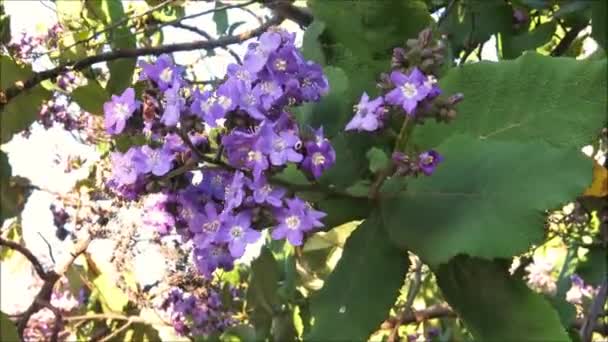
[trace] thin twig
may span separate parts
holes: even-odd
[[[440,27],[444,20],[447,18],[453,7],[457,1],[458,0],[451,0],[446,7],[445,11],[444,11],[440,17],[437,22],[437,27]]]
[[[596,321],[606,302],[607,297],[608,293],[608,278],[605,278],[600,287],[597,294],[594,299],[589,309],[589,312],[582,325],[580,332],[580,337],[583,342],[590,342],[595,328]]]
[[[10,248],[17,251],[26,257],[32,264],[38,276],[43,280],[47,280],[47,274],[44,268],[36,256],[27,248],[17,243],[0,237],[0,245]]]
[[[172,25],[173,26],[179,28],[185,29],[198,34],[202,36],[208,40],[212,40],[213,38],[212,36],[203,30],[196,27],[185,24],[184,24],[180,22]],[[228,46],[221,47],[228,52],[235,60],[238,64],[242,64],[242,61],[240,57],[233,49]]]
[[[586,27],[587,27],[587,23],[573,26],[564,36],[557,45],[551,53],[551,56],[560,56],[564,54],[568,49],[581,31]]]
[[[103,342],[108,341],[114,337],[118,336],[119,334],[123,332],[130,327],[133,322],[131,319],[128,319],[121,327],[115,330],[111,333],[103,338],[99,340],[99,342]]]
[[[164,7],[172,2],[174,2],[177,0],[167,0],[142,13],[132,17],[126,16],[122,19],[113,24],[108,26],[101,30],[94,32],[91,36],[81,40],[74,42],[74,43],[64,47],[61,47],[61,50],[64,51],[76,46],[87,43],[92,40],[98,37],[102,34],[109,31],[113,30],[126,23],[130,20],[142,17]],[[33,57],[38,58],[58,51],[60,49],[54,49],[44,53],[38,54]]]
[[[416,261],[414,273],[414,278],[411,283],[407,293],[406,302],[403,307],[402,313],[399,315],[391,333],[388,338],[387,342],[393,342],[398,341],[399,335],[398,331],[401,324],[402,320],[408,313],[413,312],[413,303],[420,289],[422,281],[422,262],[416,257]]]
[[[67,322],[77,321],[96,320],[108,320],[131,321],[134,323],[148,323],[148,321],[143,318],[139,316],[127,316],[119,314],[111,313],[101,313],[97,314],[88,314],[84,315],[66,316],[62,319]]]
[[[17,324],[17,330],[19,335],[23,340],[23,334],[31,316],[44,307],[41,303],[50,302],[55,284],[67,271],[77,257],[87,249],[91,241],[91,237],[88,233],[84,238],[76,242],[68,259],[64,262],[55,266],[54,270],[50,271],[46,273],[45,280],[41,288],[33,301]]]
[[[199,49],[212,49],[242,42],[260,35],[270,27],[279,24],[283,21],[283,17],[274,17],[262,25],[257,28],[235,36],[228,36],[220,38],[216,40],[206,40],[157,46],[132,49],[126,48],[104,53],[65,63],[55,68],[37,73],[32,77],[24,81],[18,80],[14,86],[7,88],[4,92],[0,91],[0,111],[12,99],[22,92],[32,88],[44,81],[70,71],[81,70],[98,63],[103,62],[107,62],[119,59],[132,58],[148,55],[158,55],[180,51],[187,51]]]

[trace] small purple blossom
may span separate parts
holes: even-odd
[[[133,88],[127,88],[120,96],[112,95],[112,99],[104,104],[105,126],[106,131],[110,134],[120,134],[124,129],[127,121],[140,104],[140,102],[135,100],[135,92]]]
[[[171,169],[174,156],[168,149],[163,148],[153,149],[147,145],[143,145],[141,149],[142,152],[145,157],[144,162],[145,166],[144,167],[143,172],[147,173],[150,172],[157,176],[162,176],[169,172]]]
[[[245,195],[244,190],[244,186],[246,179],[243,173],[239,171],[235,171],[233,175],[232,181],[226,188],[224,197],[225,203],[225,211],[229,211],[238,207],[242,204]]]
[[[139,176],[142,172],[140,167],[143,163],[144,156],[138,148],[131,148],[124,154],[117,152],[112,153],[110,157],[112,165],[112,178],[120,185],[127,185],[134,184]]]
[[[253,199],[255,203],[260,204],[264,204],[266,203],[272,206],[277,208],[282,206],[282,199],[287,191],[284,188],[274,187],[268,183],[264,177],[260,176],[253,181],[249,183],[249,187],[253,192]]]
[[[313,141],[309,141],[305,144],[306,152],[306,156],[301,165],[303,169],[309,171],[314,177],[316,179],[320,178],[324,171],[328,169],[335,164],[336,157],[336,153],[328,139],[324,138],[322,127],[316,133],[315,139]]]
[[[206,202],[204,209],[204,214],[198,215],[195,219],[195,225],[189,228],[195,234],[194,241],[195,246],[200,249],[208,247],[211,243],[218,242],[218,234],[219,230],[222,225],[223,216],[219,212],[216,206],[211,202]]]
[[[162,235],[168,234],[175,225],[174,216],[167,211],[168,204],[172,201],[172,197],[166,194],[160,193],[150,195],[145,198],[143,205],[142,223],[144,227],[153,229]]]
[[[180,96],[179,91],[180,90],[178,82],[174,82],[172,87],[167,89],[164,93],[166,101],[165,109],[160,121],[167,126],[175,126],[179,121],[182,109],[186,101]]]
[[[294,149],[301,144],[300,140],[293,132],[287,131],[282,131],[277,134],[273,134],[271,138],[271,151],[269,155],[272,165],[279,166],[284,165],[289,162],[299,163],[304,157]]]
[[[261,35],[258,43],[251,43],[248,51],[244,58],[243,65],[250,73],[256,73],[262,69],[266,64],[271,53],[277,49],[281,43],[281,35],[275,32],[270,31]]]
[[[226,244],[213,243],[206,248],[202,249],[194,249],[193,258],[194,256],[194,261],[199,271],[206,276],[211,276],[216,269],[220,268],[226,271],[230,271],[233,267],[234,259],[231,255]]]
[[[420,154],[418,157],[418,167],[425,175],[430,176],[434,171],[438,164],[443,161],[443,157],[435,150],[430,150]]]
[[[369,96],[364,91],[359,103],[356,107],[356,111],[355,115],[347,125],[346,124],[345,130],[374,131],[382,126],[382,117],[384,113],[384,106],[383,108],[384,101],[382,97],[379,97],[369,102]]]
[[[418,68],[414,68],[408,76],[398,71],[393,71],[389,77],[396,88],[389,92],[385,97],[386,102],[395,105],[401,106],[408,115],[414,115],[414,112],[419,102],[426,98],[430,91],[423,83],[427,80],[424,75]]]
[[[303,244],[303,239],[304,233],[313,229],[321,217],[318,211],[312,210],[308,207],[304,201],[296,197],[292,199],[286,199],[287,207],[276,210],[276,217],[278,221],[278,225],[273,230],[271,234],[272,238],[276,240],[287,238],[290,244],[295,246],[299,246]]]
[[[239,213],[235,216],[228,216],[218,236],[221,242],[228,242],[228,247],[232,257],[237,258],[241,257],[244,254],[247,244],[256,242],[260,237],[261,233],[255,230],[251,229],[251,214],[245,211]]]
[[[139,79],[143,80],[148,79],[154,81],[162,92],[173,86],[177,83],[181,86],[182,82],[181,75],[183,68],[174,64],[172,59],[168,54],[163,54],[157,58],[157,60],[152,64],[141,61],[140,65],[142,68],[142,72]]]

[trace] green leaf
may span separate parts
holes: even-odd
[[[9,101],[0,111],[0,144],[9,141],[14,134],[28,128],[31,124],[38,116],[42,102],[49,98],[51,93],[39,85],[31,89],[23,91]],[[12,86],[18,81],[23,82],[34,74],[29,66],[23,67],[18,65],[9,57],[5,55],[0,55],[0,88],[6,89]]]
[[[460,256],[441,266],[436,274],[438,283],[446,299],[464,321],[467,328],[475,338],[481,341],[569,341],[568,336],[561,324],[557,314],[543,297],[529,289],[522,280],[509,276],[507,269],[496,262]]]
[[[220,337],[221,341],[231,342],[235,342],[240,341],[247,342],[256,340],[256,336],[255,329],[251,326],[242,324],[244,325],[239,325],[233,326],[227,329]]]
[[[334,39],[349,50],[360,59],[376,59],[380,57],[389,57],[393,48],[404,43],[407,38],[416,36],[420,30],[430,23],[430,17],[426,4],[422,1],[415,0],[405,1],[371,1],[359,0],[349,2],[348,10],[344,10],[344,4],[336,1],[309,0],[308,5],[312,9],[315,19],[323,21]]]
[[[404,252],[394,247],[383,231],[381,219],[376,215],[372,215],[354,231],[346,241],[341,259],[321,290],[311,298],[311,306],[314,322],[311,333],[304,339],[312,341],[329,341],[333,340],[350,341],[365,341],[387,316],[397,297],[398,291],[401,286],[408,267],[408,260]]]
[[[450,43],[454,56],[459,56],[460,52],[467,48],[486,41],[494,34],[500,32],[508,32],[512,30],[512,9],[510,5],[501,0],[487,0],[483,1],[473,0],[464,0],[456,3],[442,24],[440,30],[448,35]]]
[[[303,36],[302,51],[304,58],[314,61],[321,64],[325,64],[325,59],[319,39],[325,28],[325,24],[321,21],[315,19],[307,28]],[[334,86],[331,83],[330,86]]]
[[[16,325],[12,322],[6,314],[0,311],[0,340],[8,342],[13,341],[20,341],[17,331]]]
[[[592,5],[592,36],[596,41],[599,45],[606,49],[608,41],[607,40],[606,34],[608,30],[607,20],[608,12],[608,2],[604,1],[594,1]]]
[[[133,79],[133,75],[136,65],[136,58],[130,58],[128,59],[120,59],[108,62],[108,67],[110,71],[110,76],[106,88],[109,94],[116,94],[120,93],[132,83]],[[113,31],[113,35],[109,39],[112,49],[136,48],[136,41],[135,37],[126,26],[122,25]],[[110,0],[102,0],[102,7],[107,16],[110,18],[110,25],[115,24],[124,18],[125,14],[122,2]]]
[[[110,97],[105,90],[96,80],[89,79],[87,85],[77,88],[71,93],[72,98],[82,109],[95,115],[103,115],[103,104],[110,99]]]
[[[313,127],[323,127],[325,135],[330,137],[335,136],[338,132],[343,131],[345,125],[352,113],[352,106],[345,100],[346,92],[348,89],[348,78],[341,68],[333,67],[325,67],[323,71],[327,77],[330,85],[330,92],[318,102],[313,105],[304,106],[301,110],[300,121]]]
[[[3,13],[1,14],[0,15],[0,43],[3,44],[8,44],[11,38],[11,32],[10,28],[11,20],[10,16]],[[1,3],[0,6],[4,6]]]
[[[454,122],[447,125],[428,124],[415,129],[416,141],[429,147],[438,145],[452,134],[465,133],[473,135],[483,140],[515,140],[528,141],[543,140],[551,145],[571,147],[581,147],[595,140],[601,128],[608,120],[607,96],[606,59],[599,61],[580,61],[570,58],[547,57],[531,53],[512,61],[492,62],[481,62],[452,69],[439,83],[446,94],[460,92],[464,94],[464,99],[457,107],[458,115]]]
[[[216,31],[219,36],[225,34],[229,26],[228,23],[228,14],[226,9],[222,10],[216,10],[225,6],[225,4],[218,0],[215,0],[215,7],[216,11],[214,13],[212,18],[216,25]]]
[[[376,147],[372,147],[366,154],[369,161],[369,168],[372,173],[375,173],[386,166],[389,161],[389,157],[387,155],[383,150]]]
[[[534,243],[542,242],[543,236],[544,210],[551,209],[577,196],[589,184],[591,177],[591,161],[576,149],[556,148],[541,142],[517,142],[483,141],[467,136],[454,136],[436,148],[445,158],[431,177],[422,177],[409,180],[407,192],[398,196],[384,198],[381,203],[383,218],[392,240],[400,246],[410,249],[429,265],[436,266],[461,253],[484,258],[509,257],[525,251]]]
[[[608,270],[608,262],[606,259],[607,252],[605,248],[598,246],[589,249],[589,250],[581,260],[580,264],[576,267],[576,273],[584,279],[585,283],[594,286],[599,286],[606,277],[606,270]]]
[[[276,261],[271,251],[267,247],[263,247],[259,257],[251,264],[251,273],[247,295],[247,308],[250,313],[250,319],[256,329],[258,337],[267,335],[271,328],[273,318],[280,301],[279,297],[277,293],[279,286],[280,272]]]
[[[512,35],[508,33],[501,35],[502,53],[504,59],[511,59],[519,57],[523,51],[534,50],[550,41],[557,27],[555,21],[551,21],[540,25],[536,27],[531,31],[521,33],[517,35]]]

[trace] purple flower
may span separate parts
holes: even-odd
[[[316,213],[320,213],[309,208],[304,201],[296,197],[292,199],[286,199],[287,207],[276,210],[276,217],[279,223],[273,230],[271,234],[272,238],[276,240],[286,238],[293,246],[302,246],[304,233],[313,229],[317,223],[320,216]]]
[[[162,176],[169,172],[170,168],[171,169],[174,156],[169,150],[164,148],[154,149],[148,146],[149,145],[145,145],[140,149],[145,157],[144,162],[145,166],[144,167],[143,172],[147,173],[150,172],[157,176]]]
[[[259,176],[249,183],[249,187],[253,192],[253,198],[254,202],[258,204],[262,204],[266,203],[277,208],[282,206],[282,199],[286,192],[286,190],[282,188],[274,187],[269,184],[263,176]]]
[[[275,32],[270,31],[261,35],[258,43],[253,43],[249,45],[249,50],[245,56],[243,64],[248,71],[252,73],[256,73],[262,69],[266,64],[271,53],[279,47],[281,43],[281,35]]]
[[[355,115],[347,125],[346,124],[345,130],[374,131],[383,125],[381,120],[384,113],[383,98],[379,97],[369,102],[369,96],[364,91],[359,103],[356,107],[356,111]]]
[[[310,172],[316,179],[320,178],[323,172],[335,164],[336,156],[335,151],[328,139],[324,138],[322,127],[316,133],[315,141],[310,141],[305,144],[306,152],[306,156],[302,163],[302,168]]]
[[[286,46],[271,54],[266,67],[271,78],[283,83],[294,76],[298,70],[299,65],[298,64],[299,61],[297,51],[294,46]]]
[[[231,81],[242,82],[250,84],[254,82],[254,76],[252,72],[251,72],[243,66],[236,64],[232,63],[227,66],[227,74]]]
[[[250,84],[242,83],[234,83],[230,84],[231,90],[236,95],[235,99],[240,109],[246,111],[249,115],[251,117],[258,120],[264,120],[265,116],[260,110],[261,105],[261,101],[258,92],[254,92]]]
[[[443,158],[437,151],[433,150],[429,150],[420,154],[418,157],[418,166],[422,171],[425,175],[430,176],[434,171],[436,167],[443,159]]]
[[[209,277],[216,269],[220,268],[229,272],[233,267],[234,258],[231,255],[226,244],[219,244],[213,243],[206,248],[202,249],[195,248],[193,252],[193,258],[196,266],[201,273]]]
[[[154,81],[158,86],[161,91],[164,91],[171,87],[176,83],[181,86],[182,82],[181,75],[183,68],[174,64],[172,59],[168,54],[164,54],[159,56],[154,64],[150,64],[142,61],[140,64],[142,71],[140,78],[142,80],[148,79]]]
[[[229,216],[226,220],[218,236],[221,242],[228,242],[228,247],[232,257],[237,258],[241,257],[244,254],[247,244],[256,242],[260,237],[261,233],[255,230],[251,229],[251,215],[247,212],[241,212],[235,216]]]
[[[141,102],[135,100],[135,92],[133,88],[127,88],[120,96],[112,95],[112,99],[104,104],[105,126],[106,131],[110,134],[119,134],[125,129],[126,122],[132,115]]]
[[[320,97],[328,93],[329,91],[329,84],[327,79],[323,73],[321,66],[310,61],[301,66],[299,78],[301,78],[300,83],[301,99],[307,101],[319,101]]]
[[[155,229],[159,234],[164,235],[168,234],[175,225],[175,221],[173,215],[167,212],[167,204],[171,201],[171,197],[166,194],[159,193],[147,196],[143,205],[142,223],[145,227]]]
[[[439,95],[441,94],[441,90],[438,86],[437,83],[437,79],[432,75],[428,75],[423,83],[426,88],[428,89],[428,93],[427,98],[430,99],[434,98]]]
[[[261,107],[268,111],[283,94],[283,90],[281,86],[274,80],[267,80],[265,81],[261,81],[255,86],[253,90],[254,96],[260,100]]]
[[[244,196],[244,191],[245,177],[243,173],[239,171],[235,171],[233,175],[232,181],[226,188],[224,197],[225,201],[225,206],[224,210],[227,212],[238,207],[242,204]]]
[[[387,102],[393,105],[399,105],[405,110],[408,115],[413,115],[418,103],[424,99],[429,93],[430,89],[423,85],[427,78],[418,68],[414,68],[408,76],[398,71],[393,71],[390,76],[391,81],[397,87],[384,96]]]
[[[218,200],[224,200],[225,191],[228,181],[227,173],[222,171],[206,169],[202,171],[202,175],[203,179],[199,185],[199,189],[205,194]]]
[[[179,121],[182,109],[186,101],[180,96],[179,91],[179,84],[176,80],[171,88],[167,89],[164,93],[166,102],[165,109],[160,121],[167,126],[175,126]]]
[[[195,233],[194,242],[195,246],[200,249],[208,247],[212,242],[218,242],[217,235],[222,224],[223,216],[218,211],[216,206],[211,202],[205,203],[204,213],[195,218],[195,225],[190,230]]]
[[[144,157],[138,148],[131,148],[124,154],[117,152],[111,153],[112,173],[112,178],[120,185],[127,185],[134,184],[138,177],[138,175],[142,173],[141,168],[141,164],[142,166]]]
[[[279,166],[284,165],[288,162],[298,163],[302,160],[303,156],[294,149],[301,144],[300,140],[292,131],[282,131],[278,134],[272,134],[271,139],[271,151],[269,157],[272,165]]]

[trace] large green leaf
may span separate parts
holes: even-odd
[[[268,248],[263,247],[259,257],[251,264],[251,273],[247,295],[247,308],[250,313],[250,319],[256,329],[259,338],[269,333],[275,313],[278,309],[280,299],[277,292],[279,287],[280,273],[277,263],[272,253]]]
[[[576,149],[557,148],[541,142],[516,142],[484,141],[468,136],[456,136],[447,140],[436,149],[446,158],[431,177],[420,177],[409,181],[407,192],[394,197],[383,198],[381,206],[384,221],[392,240],[402,247],[410,249],[430,265],[444,263],[461,253],[484,258],[509,257],[525,251],[534,243],[542,242],[543,235],[544,210],[553,208],[581,193],[591,180],[591,161]]]
[[[89,79],[87,85],[75,89],[71,94],[72,98],[82,109],[95,115],[103,115],[103,104],[108,101],[110,97],[100,84],[95,80]]]
[[[136,65],[136,58],[130,58],[128,59],[120,59],[109,62],[108,65],[110,72],[110,76],[106,88],[109,94],[114,94],[120,93],[132,83],[134,70]],[[132,48],[136,48],[136,41],[135,37],[126,26],[122,25],[117,28],[109,39],[112,49]],[[124,19],[125,14],[122,2],[110,0],[102,0],[102,7],[104,12],[110,20],[109,25],[112,25]]]
[[[358,59],[376,59],[380,57],[388,57],[395,46],[404,44],[406,39],[414,36],[431,21],[425,2],[417,0],[401,1],[374,1],[358,0],[349,2],[346,10],[344,3],[337,1],[309,0],[308,3],[312,10],[315,18],[324,22],[332,37],[338,42],[351,51]]]
[[[405,253],[392,245],[383,231],[381,225],[381,219],[376,215],[370,217],[355,230],[346,241],[343,254],[334,271],[328,278],[323,287],[311,300],[311,305],[314,322],[311,333],[304,340],[317,341],[328,341],[332,340],[351,341],[359,341],[366,340],[388,314],[397,297],[398,290],[402,285],[408,265],[408,260]]]
[[[416,129],[415,134],[417,142],[432,146],[437,145],[454,133],[466,133],[476,135],[479,139],[522,140],[543,140],[552,145],[558,146],[581,147],[594,140],[608,120],[607,99],[606,59],[598,61],[580,61],[570,58],[547,57],[531,53],[512,61],[492,62],[483,62],[452,69],[440,82],[442,89],[449,94],[462,91],[465,100],[458,104],[458,116],[454,122],[448,125],[427,124]]]
[[[464,321],[468,329],[477,340],[484,341],[569,341],[568,336],[561,324],[557,314],[542,296],[531,291],[522,280],[509,276],[505,267],[495,262],[461,256],[441,266],[436,274],[438,283],[444,295],[450,304]]]
[[[216,26],[216,31],[218,35],[222,35],[225,34],[228,28],[228,14],[226,9],[220,10],[216,10],[225,6],[221,1],[217,0],[215,2],[215,7],[216,11],[213,14],[213,21],[215,22]]]
[[[16,341],[20,341],[15,324],[14,324],[4,312],[0,312],[0,340],[8,342]]]
[[[499,0],[465,0],[461,1],[457,1],[441,25],[440,30],[447,35],[454,55],[458,56],[460,52],[468,48],[473,47],[488,40],[494,34],[500,32],[510,32],[512,29],[512,8],[505,1]]]
[[[601,46],[606,50],[607,43],[607,39],[606,34],[608,30],[607,20],[608,12],[608,1],[594,1],[592,5],[592,36],[597,42]]]
[[[9,141],[12,135],[25,129],[38,117],[39,111],[43,101],[49,98],[51,93],[39,85],[31,89],[23,91],[9,101],[0,111],[0,144]],[[10,57],[0,54],[0,88],[6,89],[12,86],[17,82],[22,82],[33,75],[31,67],[24,67],[17,65]]]
[[[505,32],[501,36],[502,54],[504,59],[511,59],[519,57],[523,51],[533,50],[549,42],[552,38],[557,26],[555,21],[551,21],[537,26],[533,30],[514,35],[509,32]]]

